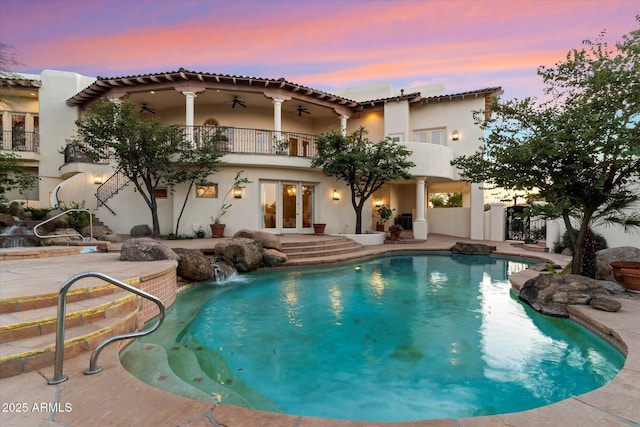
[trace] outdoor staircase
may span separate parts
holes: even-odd
[[[538,242],[534,243],[515,242],[511,242],[511,245],[515,247],[520,247],[528,251],[542,253],[548,253],[549,249],[546,246],[546,240],[539,240]]]
[[[306,241],[294,242],[283,242],[282,250],[287,256],[287,264],[299,263],[303,260],[307,262],[313,262],[314,258],[318,264],[324,260],[346,259],[350,258],[349,255],[359,256],[359,252],[362,250],[362,245],[348,238],[339,236],[319,236],[317,240],[306,239]]]
[[[58,293],[39,295],[28,299],[22,298],[0,300],[0,379],[5,378],[40,369],[54,364]],[[105,339],[114,335],[136,330],[139,307],[138,297],[115,286],[101,282],[95,286],[69,290],[67,297],[64,358],[68,359],[92,350]],[[87,354],[87,366],[90,358]]]

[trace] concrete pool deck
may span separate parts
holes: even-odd
[[[392,426],[418,427],[445,426],[450,427],[531,426],[640,426],[640,300],[620,299],[623,308],[617,314],[599,311],[586,306],[572,306],[573,315],[596,327],[605,335],[616,337],[626,347],[627,357],[624,367],[612,382],[594,391],[537,409],[522,412],[475,418],[430,420],[400,423],[383,423],[333,420],[271,413],[186,399],[154,388],[136,379],[120,365],[118,355],[123,345],[115,344],[107,347],[100,356],[101,373],[88,376],[83,373],[89,363],[89,352],[65,361],[64,371],[70,379],[58,385],[48,385],[45,379],[53,377],[53,366],[0,380],[0,426],[91,426],[98,425],[121,426],[139,425],[143,426],[290,427],[335,426],[339,427]],[[152,270],[165,268],[164,262],[144,263],[120,262],[118,253],[99,253],[0,262],[0,297],[24,297],[57,291],[70,276],[81,271],[99,271],[123,280]],[[466,239],[430,235],[426,242],[366,247],[358,256],[371,256],[392,251],[447,250],[457,241]],[[566,256],[544,253],[532,253],[504,242],[481,242],[497,246],[497,253],[550,260],[563,265],[570,259]],[[211,238],[179,241],[164,241],[168,246],[210,250],[217,242]],[[314,239],[314,236],[294,235],[283,236],[283,240]],[[515,286],[524,282],[528,274],[514,276]],[[312,263],[327,263],[338,259],[316,259]]]

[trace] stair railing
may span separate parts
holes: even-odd
[[[83,371],[87,375],[94,374],[102,371],[102,367],[96,365],[100,352],[109,344],[118,340],[141,337],[150,334],[159,328],[164,319],[165,311],[165,307],[162,301],[155,296],[141,290],[121,281],[99,272],[88,271],[76,274],[67,280],[59,291],[56,332],[55,355],[54,377],[48,380],[48,384],[53,385],[58,384],[67,380],[69,376],[63,375],[64,348],[66,297],[69,288],[78,280],[89,277],[96,277],[151,301],[155,303],[159,309],[159,315],[154,325],[147,329],[140,331],[120,334],[107,338],[96,347],[91,356],[89,369]]]
[[[42,235],[38,233],[37,229],[42,226],[70,212],[85,212],[89,214],[90,228],[90,240],[93,240],[93,216],[92,212],[87,209],[69,209],[48,219],[42,222],[37,224],[33,229],[34,234],[41,239],[51,238],[68,237],[78,237],[84,241],[85,239],[83,235],[78,232],[72,234],[56,235]]]
[[[121,168],[120,168],[102,184],[97,189],[95,195],[98,201],[98,207],[105,206],[113,215],[117,215],[105,202],[116,194],[130,182],[130,179],[123,173]]]

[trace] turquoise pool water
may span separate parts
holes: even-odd
[[[592,390],[609,382],[623,366],[624,357],[594,334],[568,320],[542,316],[518,301],[510,292],[508,274],[528,267],[524,261],[479,256],[406,255],[388,256],[361,263],[291,271],[266,271],[241,276],[242,280],[222,286],[202,286],[181,294],[162,328],[157,333],[139,340],[122,354],[123,365],[147,382],[191,397],[298,415],[369,421],[403,421],[451,417],[457,418],[513,412],[542,406]],[[172,385],[159,384],[175,374]]]

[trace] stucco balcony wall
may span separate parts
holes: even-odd
[[[410,158],[416,165],[409,172],[415,176],[420,176],[435,177],[453,180],[457,179],[457,174],[450,163],[454,156],[453,151],[450,147],[441,145],[417,142],[401,142],[400,144],[411,150],[413,154]]]

